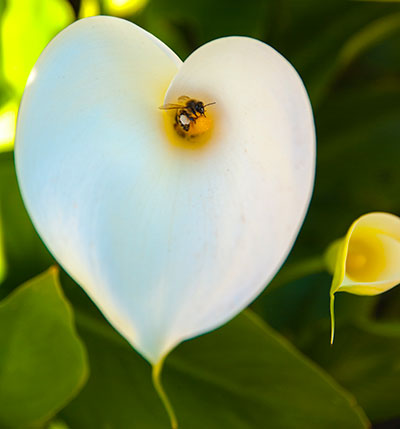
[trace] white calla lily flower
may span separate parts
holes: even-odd
[[[308,206],[313,186],[315,163],[315,131],[310,103],[301,79],[291,65],[269,45],[246,37],[227,37],[210,42],[197,50],[183,62],[162,42],[132,23],[113,17],[94,17],[77,21],[62,32],[47,46],[30,75],[19,112],[15,151],[17,173],[23,197],[34,224],[45,243],[62,266],[84,289],[118,331],[151,363],[157,363],[180,342],[216,328],[236,315],[262,291],[284,261],[297,235]],[[196,138],[178,130],[177,109],[159,110],[165,103],[176,103],[182,95],[216,105],[206,107],[207,125]],[[189,126],[201,124],[204,115],[190,118]]]

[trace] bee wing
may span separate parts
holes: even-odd
[[[164,105],[159,107],[159,109],[166,110],[177,109],[179,109],[185,106],[178,104],[168,103]]]
[[[180,96],[178,99],[178,101],[182,102],[186,102],[192,99],[188,96],[182,95],[184,96]]]

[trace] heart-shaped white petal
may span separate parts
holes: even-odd
[[[270,47],[252,39],[240,37],[223,38],[209,43],[196,51],[183,63],[164,45],[148,33],[131,23],[111,17],[96,17],[79,21],[66,29],[49,44],[33,70],[22,101],[17,127],[16,150],[17,173],[25,202],[35,225],[46,244],[63,266],[87,292],[110,321],[144,357],[154,363],[183,340],[214,329],[234,316],[256,297],[280,267],[292,245],[306,212],[314,180],[315,144],[313,118],[308,98],[300,78],[287,61]],[[198,148],[172,144],[167,136],[162,112],[157,108],[165,102],[174,102],[181,94],[217,104],[208,108],[214,119],[214,129],[210,141]]]

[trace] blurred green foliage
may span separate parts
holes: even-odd
[[[183,428],[349,428],[368,427],[364,412],[373,425],[400,418],[400,291],[395,289],[379,297],[337,296],[337,332],[334,347],[329,347],[329,275],[323,272],[319,261],[330,242],[343,235],[353,220],[365,212],[380,210],[400,214],[400,24],[400,3],[391,1],[291,0],[232,2],[227,0],[194,2],[151,0],[120,6],[114,1],[10,0],[1,2],[0,117],[0,153],[0,218],[2,229],[0,249],[0,338],[0,427],[30,427],[60,412],[49,428],[167,428],[167,417],[150,383],[150,367],[109,325],[80,288],[61,271],[61,283],[67,298],[63,297],[56,279],[49,273],[14,291],[19,285],[55,264],[31,225],[18,190],[10,145],[18,102],[30,70],[47,41],[76,17],[99,13],[112,13],[128,18],[159,37],[184,59],[197,47],[217,37],[240,34],[255,37],[269,43],[292,62],[304,80],[314,108],[318,145],[316,186],[309,213],[289,260],[272,284],[252,306],[254,313],[245,313],[215,332],[183,344],[167,360],[163,378]],[[84,387],[83,382],[87,369],[82,343],[76,337],[67,299],[72,305],[79,334],[87,351],[90,375]],[[33,367],[28,375],[17,366],[20,358]],[[10,360],[10,340],[16,347]],[[311,272],[292,269],[300,264]],[[41,401],[23,402],[33,396]],[[301,262],[310,256],[308,265]]]
[[[2,18],[1,32],[3,73],[5,80],[15,94],[20,97],[21,96],[30,72],[42,51],[50,40],[62,29],[73,22],[73,10],[67,0],[48,0],[44,1],[40,0],[7,0],[6,4],[6,8]]]

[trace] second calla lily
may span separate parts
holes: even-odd
[[[246,37],[228,37],[213,41],[198,49],[183,62],[162,42],[130,22],[110,17],[95,17],[78,21],[59,34],[47,47],[30,75],[19,113],[15,152],[18,179],[27,208],[40,235],[57,260],[84,289],[118,331],[151,363],[156,363],[181,341],[209,331],[228,321],[250,303],[262,290],[281,266],[293,244],[307,210],[314,180],[315,140],[313,117],[308,97],[300,78],[291,65],[268,45]],[[178,103],[183,95],[212,105],[206,107],[207,131],[198,136],[182,133],[178,126],[200,124],[201,112],[189,112],[178,118],[178,109],[160,110],[160,106]]]
[[[333,342],[334,334],[334,294],[341,291],[361,295],[377,295],[390,289],[400,283],[400,218],[388,213],[374,212],[362,216],[353,222],[344,239],[337,241],[328,253],[328,264],[334,267],[334,274],[331,289],[331,317],[332,321],[331,342]]]

